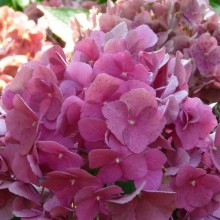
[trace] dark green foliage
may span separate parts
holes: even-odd
[[[134,189],[136,189],[133,181],[121,182],[123,181],[119,181],[115,183],[117,184],[116,185],[120,186],[124,192],[126,194],[130,194],[136,190]]]
[[[6,5],[13,8],[15,10],[19,10],[21,11],[31,3],[36,2],[42,2],[42,0],[33,0],[35,1],[31,0],[0,0],[0,6],[2,6]]]
[[[210,0],[209,2],[210,4],[219,15],[220,13],[220,0]]]

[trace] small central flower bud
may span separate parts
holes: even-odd
[[[194,187],[196,185],[196,181],[194,179],[192,182],[191,180],[191,185]]]
[[[47,97],[52,97],[52,94],[50,93],[46,94],[49,96]]]
[[[94,61],[93,60],[89,60],[88,63],[89,65],[93,65]]]
[[[32,127],[34,127],[38,124],[37,123],[36,121],[32,123]]]
[[[217,151],[218,150],[216,146],[214,146],[213,145],[212,150]]]
[[[63,156],[63,154],[61,153],[58,154],[58,159],[61,159]]]
[[[129,124],[131,125],[135,125],[135,121],[133,120],[128,120]]]
[[[115,161],[116,163],[120,163],[120,159],[118,158],[116,158]]]
[[[73,185],[75,184],[75,179],[73,179],[70,181],[72,186]]]
[[[100,200],[100,196],[97,196],[96,199],[98,202]]]
[[[127,76],[127,72],[122,72],[121,76],[124,78],[128,77]]]
[[[73,203],[71,203],[71,208],[76,208],[77,206]]]

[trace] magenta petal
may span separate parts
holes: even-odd
[[[91,198],[93,199],[90,199],[83,201],[79,203],[77,203],[76,212],[76,216],[79,218],[77,219],[84,220],[94,220],[94,218],[98,215],[99,211],[99,209],[96,201],[95,198]]]
[[[90,81],[91,80],[92,70],[91,66],[85,63],[79,62],[73,62],[69,64],[66,70],[64,75],[65,79],[67,79],[72,80],[78,84],[83,87],[87,85]]]
[[[219,125],[216,129],[215,137],[214,142],[215,147],[220,147],[220,127]]]
[[[1,98],[5,108],[8,110],[13,108],[14,107],[13,104],[13,99],[16,94],[15,92],[11,91],[11,90],[6,88],[3,92],[2,96]],[[11,82],[10,86],[12,84]]]
[[[85,140],[93,142],[104,140],[104,136],[107,130],[107,127],[105,121],[100,119],[92,118],[82,118],[84,119],[80,119],[78,123],[78,128],[81,135]]]
[[[88,61],[93,61],[93,62],[97,60],[99,58],[100,52],[98,47],[95,41],[95,40],[90,37],[83,39],[76,44],[75,49],[75,51],[80,51],[82,53],[87,55],[88,57]]]
[[[7,97],[11,99],[9,100],[12,101],[11,97],[13,96],[13,93],[19,93],[23,90],[26,85],[28,81],[31,77],[33,72],[33,70],[32,68],[28,66],[24,66],[20,71],[18,71],[14,79],[7,87],[5,91],[6,92],[7,92]],[[11,102],[7,103],[7,105],[10,109]],[[11,92],[8,93],[8,91],[9,91]],[[4,95],[3,96],[4,98]],[[3,100],[4,102],[4,99]],[[5,100],[6,102],[6,99]]]
[[[38,122],[38,118],[34,112],[28,107],[22,98],[18,95],[16,95],[13,101],[14,105],[14,109],[9,110],[7,114],[6,123],[7,128],[13,138],[18,140],[21,144],[21,146],[19,150],[21,154],[26,154],[29,152],[33,145],[35,141],[37,135],[38,125],[37,127]]]
[[[13,160],[11,164],[11,167],[16,178],[19,180],[24,181],[22,182],[33,183],[33,181],[36,185],[37,181],[37,177],[34,172],[33,172],[30,164],[28,160],[26,155],[22,155],[16,154],[15,156],[14,154]],[[22,170],[21,168],[22,166]]]
[[[71,180],[75,180],[76,176],[66,172],[60,171],[54,171],[49,173],[48,173],[45,178],[45,179],[42,184],[44,186],[51,190],[56,191],[61,191],[63,188],[63,186],[71,186]]]
[[[115,162],[115,159],[120,157],[120,154],[117,152],[113,150],[105,149],[97,149],[89,152],[89,167],[92,169],[101,167],[112,162]]]
[[[210,150],[210,156],[211,154],[212,161],[214,164],[217,170],[220,171],[220,144],[219,146],[215,146],[215,148]]]
[[[120,39],[125,37],[128,31],[128,30],[127,26],[125,22],[121,22],[112,29],[110,30],[112,31],[107,32],[105,36],[105,41],[109,41],[111,39],[116,39],[114,38]]]
[[[65,70],[67,65],[66,64],[66,57],[61,47],[56,45],[47,50],[46,55],[47,53],[48,60],[50,64],[50,67],[56,75],[59,80],[63,79],[63,74]]]
[[[35,218],[33,219],[39,219],[36,217],[39,217],[39,213],[32,210],[29,210],[25,209],[20,211],[16,210],[18,211],[13,211],[13,213],[16,217],[23,218],[31,219]]]
[[[148,170],[146,176],[142,178],[135,180],[135,186],[138,187],[145,181],[146,183],[143,189],[143,191],[154,190],[158,190],[161,184],[162,179],[163,175],[162,169],[158,170]]]
[[[120,166],[118,165],[120,164],[112,163],[114,164],[110,164],[105,166],[101,168],[100,169],[97,175],[97,176],[102,182],[107,184],[109,183],[113,183],[120,180],[123,174]]]
[[[79,121],[82,107],[84,102],[79,98],[78,97],[73,95],[65,99],[65,100],[62,105],[61,112],[58,117],[57,120],[57,128],[60,132],[63,135],[67,135],[74,131],[75,130],[77,126],[77,122]]]
[[[136,28],[136,29],[129,31],[125,39],[128,45],[128,50],[132,53],[130,54],[134,54],[140,51],[140,50],[144,50],[148,48],[153,47],[156,43],[158,39],[156,34],[146,25],[141,25]],[[146,36],[148,37],[143,37]]]
[[[140,194],[146,183],[145,180],[135,191],[128,195],[122,196],[121,198],[112,200],[109,199],[108,201],[112,203],[119,204],[125,204],[130,202],[139,194]]]
[[[38,177],[42,177],[42,173],[39,167],[39,163],[37,162],[40,162],[36,160],[38,159],[35,159],[33,155],[29,154],[28,156],[27,154],[27,161],[29,162],[31,170],[32,170],[34,174]]]
[[[17,181],[17,182],[12,183],[9,187],[9,191],[15,194],[16,195],[18,195],[27,199],[36,203],[36,204],[40,204],[40,196],[37,191],[32,185]]]
[[[191,56],[195,59],[197,67],[200,72],[201,75],[204,76],[210,73],[214,70],[215,65],[219,63],[220,59],[219,53],[220,49],[220,48],[218,45],[218,43],[215,37],[212,37],[209,32],[206,32],[200,36],[195,44],[192,45],[189,50]]]
[[[75,95],[76,95],[76,92],[77,88],[78,88],[76,83],[70,80],[65,80],[61,82],[59,88],[64,98],[65,99],[70,96]]]
[[[188,192],[185,198],[186,202],[190,205],[196,207],[202,207],[208,204],[211,200],[213,196],[213,192],[211,190],[209,191],[203,186],[197,186],[197,187],[194,191],[193,186]]]
[[[211,111],[211,108],[208,106],[203,104],[201,100],[197,98],[187,98],[185,102],[183,103],[182,108],[179,114],[178,119],[175,123],[176,125],[176,132],[181,141],[184,148],[188,150],[191,149],[203,139],[207,137],[207,136],[215,127],[217,123],[215,118]],[[181,117],[185,115],[187,119],[184,119],[184,117]]]
[[[147,146],[158,138],[161,133],[163,128],[164,128],[166,122],[162,115],[161,111],[160,113],[156,108],[148,107],[146,107],[141,113],[136,120],[134,125],[131,125],[124,130],[123,133],[123,138],[128,147],[132,152],[136,153],[140,153],[145,150]]]
[[[37,144],[38,151],[39,157],[39,161],[40,165],[47,167],[53,170],[64,170],[71,167],[79,167],[83,164],[83,160],[79,155],[72,152],[56,142],[50,141],[38,141]]]
[[[58,113],[59,115],[62,104],[61,100],[57,99],[59,98],[52,97],[50,100],[50,104],[49,108],[46,113],[45,116],[48,120],[52,121],[57,119]]]
[[[123,219],[130,220],[136,220],[136,215],[135,211],[136,205],[136,200],[134,200],[134,201],[120,205],[112,203],[108,203],[107,206],[112,216],[112,220],[125,220]]]
[[[107,74],[103,73],[99,74],[98,74],[94,80],[85,92],[85,101],[95,103],[102,103],[110,98],[114,92],[118,89],[121,82],[120,80]]]
[[[114,195],[118,195],[122,193],[123,191],[119,186],[115,185],[110,185],[112,186],[107,186],[107,187],[97,190],[95,194],[103,197],[105,196],[106,197]]]
[[[149,106],[153,107],[157,107],[157,103],[155,95],[155,91],[149,87],[149,90],[147,90],[143,88],[132,89],[132,90],[124,94],[120,97],[120,101],[124,102],[127,106],[129,114],[133,116],[134,117],[138,116],[141,111],[145,108]]]
[[[144,36],[147,36],[146,41],[144,47],[145,45],[145,49],[148,48],[149,48],[155,45],[158,39],[156,35],[152,30],[153,29],[150,29],[148,25],[142,25],[138,26],[135,30],[136,32],[138,37],[140,38]]]
[[[36,114],[31,110],[21,97],[20,95],[15,95],[14,99],[13,100],[13,104],[16,109],[28,116],[32,118],[34,119],[32,120],[37,120],[38,118]]]
[[[98,215],[99,211],[99,206],[98,202],[94,196],[94,191],[98,188],[96,187],[91,186],[81,189],[75,196],[76,210],[76,214],[79,220],[92,220]]]
[[[206,174],[206,171],[201,169],[190,167],[192,166],[186,165],[182,167],[178,173],[178,174],[176,178],[175,184],[177,187],[181,187],[185,185],[183,184],[187,184],[190,181],[192,177],[196,179],[197,178],[200,176],[204,176],[202,175]]]
[[[113,38],[113,39],[108,40],[104,46],[104,52],[109,53],[115,53],[124,51],[126,48],[126,44],[125,39],[117,39]]]
[[[115,55],[113,54],[105,54],[96,61],[94,65],[94,69],[93,69],[95,74],[97,75],[103,73],[107,73],[105,74],[111,75],[115,77],[120,77],[120,76],[123,71],[121,65],[117,65],[115,59]]]
[[[116,137],[121,143],[124,143],[123,135],[123,131],[124,131],[128,124],[128,112],[126,106],[123,102],[118,101],[114,101],[109,103],[108,103],[103,107],[102,111],[104,116],[107,120],[107,126],[110,130]]]
[[[131,72],[129,72],[128,77],[128,78],[132,80],[132,79],[135,80],[139,80],[147,84],[150,84],[150,74],[144,66],[145,65],[140,64],[136,64],[135,67],[135,69]]]
[[[2,157],[1,155],[0,158],[0,172],[3,173],[8,171],[8,165],[7,167],[6,163]]]
[[[147,166],[150,170],[159,170],[157,169],[161,170],[163,165],[165,164],[166,160],[167,160],[165,155],[158,149],[150,149],[146,152],[146,156]]]
[[[12,212],[12,207],[11,206],[13,205],[9,204],[8,205],[1,207],[0,208],[0,212],[1,220],[5,220],[12,219],[14,216]]]
[[[163,99],[174,93],[176,89],[178,86],[178,81],[176,76],[172,75],[169,80],[169,82],[167,86],[166,87],[166,88],[161,96],[161,99]]]
[[[184,165],[189,163],[190,159],[190,157],[186,150],[182,148],[177,148],[176,151],[171,151],[167,153],[167,157],[169,161],[173,167],[180,167]]]
[[[115,55],[114,53],[114,60],[115,66],[119,68],[122,74],[123,71],[124,72],[130,72],[134,70],[135,68],[135,64],[133,59],[131,55],[128,51],[124,50],[126,51],[116,53]],[[123,75],[120,76],[123,78]]]
[[[166,220],[170,218],[175,208],[174,199],[175,193],[171,192],[165,192],[156,191],[152,192],[143,192],[142,197],[138,205],[137,206],[136,212],[137,220],[147,219],[162,220]]]
[[[82,107],[81,110],[81,118],[101,118],[101,119],[103,118],[102,109],[102,104],[90,104],[86,102],[85,102]]]
[[[147,165],[145,157],[142,155],[137,155],[133,154],[133,155],[127,157],[120,162],[121,167],[123,172],[123,177],[126,179],[131,180],[135,180],[144,176],[147,174]]]

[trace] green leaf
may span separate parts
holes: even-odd
[[[31,3],[30,0],[17,0],[17,2],[16,0],[17,4],[22,10],[26,7]]]
[[[123,181],[118,181],[117,180],[116,185],[120,186],[123,190],[125,194],[130,194],[136,190],[134,189],[136,189],[133,181],[121,182]]]
[[[0,6],[2,6],[6,5],[11,7],[12,5],[12,4],[11,0],[0,0]]]
[[[212,6],[215,12],[219,14],[220,16],[220,5],[215,4],[213,5]]]
[[[68,8],[62,7],[64,8],[47,7],[39,5],[38,8],[43,12],[46,17],[48,21],[49,27],[53,33],[62,39],[65,43],[72,41],[72,28],[71,30],[69,19],[74,16],[78,17],[78,16],[83,14],[87,16],[88,18],[89,12],[87,9],[73,8]]]
[[[100,169],[89,169],[88,171],[91,175],[96,176],[99,170]]]
[[[214,6],[212,5],[220,5],[220,1],[218,0],[211,0],[209,1],[210,5]]]
[[[215,12],[217,12],[220,16],[220,1],[218,0],[210,0],[209,2],[210,4],[213,8]]]
[[[15,10],[24,10],[24,8],[28,6],[31,2],[31,0],[0,0],[0,6],[2,6],[6,5],[13,8]]]

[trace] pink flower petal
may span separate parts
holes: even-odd
[[[17,181],[13,183],[9,186],[9,191],[15,194],[16,195],[18,195],[27,199],[34,202],[39,205],[40,203],[40,196],[37,191],[32,185],[28,184],[18,181]]]
[[[80,119],[78,123],[78,128],[81,135],[85,140],[93,142],[104,140],[104,137],[107,130],[107,127],[105,121],[100,119],[92,118],[83,118],[85,119]]]
[[[114,162],[116,158],[120,157],[120,155],[117,151],[106,149],[97,149],[89,152],[89,167],[92,169],[101,167],[109,163]]]
[[[128,123],[128,113],[127,108],[125,104],[119,101],[116,101],[108,103],[103,107],[102,112],[105,118],[107,118],[107,126],[110,130],[116,137],[121,143],[124,143],[123,132],[126,127],[127,127]]]

